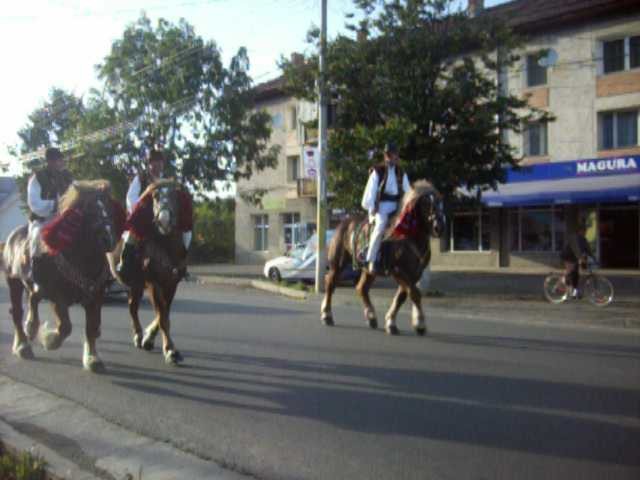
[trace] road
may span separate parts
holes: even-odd
[[[527,302],[498,302],[479,305],[432,300],[428,305],[429,337],[419,339],[408,331],[408,308],[402,310],[398,324],[403,334],[395,338],[366,328],[357,302],[339,302],[334,311],[337,326],[329,328],[320,325],[318,300],[303,302],[237,287],[187,284],[180,289],[172,317],[173,338],[186,360],[182,367],[166,367],[159,352],[137,351],[131,346],[126,304],[113,302],[105,307],[99,351],[109,371],[101,376],[81,371],[81,346],[83,327],[79,309],[73,309],[74,332],[60,350],[51,353],[35,347],[36,361],[20,361],[10,354],[11,332],[5,287],[0,287],[0,373],[82,405],[114,423],[260,479],[636,479],[640,477],[640,335],[638,330],[587,328],[582,325],[586,316],[633,318],[637,312],[632,308],[597,310],[587,304],[556,306]],[[141,312],[146,322],[152,317],[147,303]],[[44,305],[41,316],[52,318]]]

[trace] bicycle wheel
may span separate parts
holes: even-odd
[[[602,276],[593,274],[586,278],[584,286],[586,296],[592,304],[601,307],[607,306],[612,302],[614,295],[614,289],[610,281]]]
[[[551,274],[545,278],[544,285],[544,292],[545,296],[549,302],[556,304],[564,302],[567,298],[569,294],[569,288],[565,285],[562,274]]]

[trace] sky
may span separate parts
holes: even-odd
[[[0,57],[4,65],[3,73],[0,77],[0,164],[11,164],[10,173],[17,173],[17,166],[7,152],[7,147],[18,145],[17,131],[28,123],[28,114],[43,104],[52,87],[60,87],[80,97],[99,84],[95,76],[95,66],[108,55],[113,41],[121,37],[127,25],[135,22],[144,10],[154,23],[161,17],[175,23],[184,17],[204,40],[214,39],[221,49],[226,64],[241,45],[247,47],[251,65],[250,74],[258,84],[279,75],[276,63],[281,55],[289,56],[293,52],[306,50],[305,36],[311,24],[320,24],[320,0],[22,0],[18,2],[3,2],[0,19]],[[330,38],[344,30],[345,14],[352,11],[352,0],[328,0],[328,28]],[[501,3],[507,0],[485,0],[486,7]],[[462,7],[467,0],[459,0]]]

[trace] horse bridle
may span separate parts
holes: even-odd
[[[431,193],[427,195],[429,202],[429,211],[427,215],[426,220],[430,230],[430,235],[437,236],[433,230],[435,225],[439,218],[443,218],[443,222],[446,222],[446,218],[443,213],[443,203],[441,199],[436,197],[435,193]],[[444,227],[447,225],[443,225],[443,229]]]
[[[173,190],[168,187],[159,187],[156,194],[153,197],[153,221],[160,234],[167,235],[174,229],[176,222],[175,202],[170,201]]]

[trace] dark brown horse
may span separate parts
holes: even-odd
[[[162,335],[164,356],[166,363],[177,364],[184,358],[176,349],[170,334],[170,309],[179,283],[185,276],[187,251],[183,244],[181,225],[190,224],[192,220],[183,216],[191,216],[190,199],[186,193],[176,181],[168,179],[158,181],[150,185],[142,196],[141,200],[146,196],[152,200],[153,220],[148,237],[140,246],[139,259],[140,273],[129,282],[128,304],[132,321],[133,335],[133,342],[136,348],[143,348],[148,351],[153,350],[156,336],[159,330]],[[155,319],[143,330],[138,316],[139,307],[145,288],[155,311]],[[120,247],[110,255],[110,263],[115,276],[115,258],[119,257]],[[189,202],[188,208],[184,208],[184,202]]]
[[[385,316],[385,330],[390,334],[397,334],[396,315],[408,296],[413,303],[412,325],[417,334],[424,335],[427,331],[421,303],[421,293],[416,285],[430,260],[430,236],[439,237],[445,229],[446,221],[442,206],[441,196],[431,184],[425,181],[419,181],[404,196],[399,215],[390,221],[391,226],[381,248],[385,253],[389,273],[397,282],[399,286],[390,308]],[[353,260],[355,242],[354,237],[366,221],[362,216],[343,220],[339,226],[329,246],[329,271],[325,279],[325,295],[321,309],[321,318],[325,325],[332,326],[334,322],[331,307],[332,296],[342,269]],[[365,318],[371,328],[377,328],[377,317],[369,296],[369,291],[376,277],[363,267],[356,289],[363,302]],[[397,228],[401,221],[403,229]],[[398,236],[399,230],[405,233]]]
[[[28,255],[28,226],[17,227],[8,237],[3,254],[6,278],[9,289],[14,332],[13,353],[22,359],[30,359],[34,356],[29,342],[37,337],[40,325],[37,305],[43,298],[51,301],[56,320],[56,329],[40,331],[40,342],[46,350],[57,350],[70,334],[72,327],[69,316],[69,306],[78,302],[84,307],[86,320],[84,350],[82,360],[84,369],[94,372],[104,371],[104,365],[97,355],[96,340],[100,335],[101,311],[104,289],[110,278],[109,268],[105,254],[112,249],[118,236],[118,225],[114,224],[115,209],[122,208],[111,199],[109,182],[103,181],[87,182],[74,182],[60,200],[58,216],[43,228],[42,238],[52,240],[47,245],[49,252],[39,259],[40,267],[39,290],[35,292],[32,283],[27,276],[25,259]],[[26,288],[28,299],[28,315],[23,329],[22,321],[23,313],[22,296]]]

